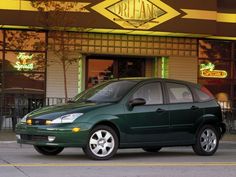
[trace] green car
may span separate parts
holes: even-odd
[[[102,160],[109,159],[116,154],[118,148],[143,148],[144,151],[151,152],[158,152],[162,147],[179,146],[192,146],[195,153],[199,155],[213,155],[217,150],[219,141],[225,132],[225,125],[222,121],[222,115],[220,106],[209,91],[204,87],[200,85],[183,81],[164,79],[130,78],[132,79],[116,79],[98,85],[85,91],[78,95],[69,103],[41,108],[34,111],[26,115],[16,127],[16,135],[18,143],[27,144],[32,144],[39,153],[46,155],[57,155],[66,147],[81,147],[87,156],[93,159]]]

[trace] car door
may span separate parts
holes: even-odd
[[[166,83],[166,89],[167,95],[169,99],[169,104],[168,108],[170,115],[170,135],[171,141],[186,142],[192,142],[194,139],[194,126],[196,121],[202,116],[203,112],[200,108],[198,104],[199,103],[194,102],[194,98],[191,89],[186,85],[181,83],[167,82]]]
[[[127,142],[140,143],[138,144],[147,142],[151,143],[155,142],[166,141],[166,134],[169,129],[169,116],[168,112],[167,107],[164,103],[163,91],[161,82],[150,82],[152,83],[147,83],[141,86],[135,90],[129,99],[129,101],[136,99],[143,99],[147,102],[143,105],[139,105],[131,107],[125,106],[126,111],[124,119],[124,123],[126,128],[126,137]]]

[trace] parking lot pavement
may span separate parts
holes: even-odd
[[[40,155],[29,145],[20,145],[15,142],[15,133],[11,131],[0,131],[0,177],[39,177],[43,176],[58,177],[86,177],[84,176],[93,177],[144,177],[180,177],[184,176],[193,177],[206,176],[211,177],[226,176],[235,176],[236,172],[236,134],[226,134],[220,143],[218,151],[214,156],[208,157],[196,156],[190,147],[184,147],[164,148],[160,153],[146,153],[140,149],[119,150],[116,156],[112,159],[108,161],[93,161],[87,158],[83,153],[81,149],[71,148],[65,149],[59,156],[44,156]]]
[[[4,141],[6,142],[0,144],[0,177],[40,177],[44,176],[57,177],[123,177],[127,176],[130,177],[180,177],[184,176],[191,177],[208,176],[206,177],[235,176],[236,172],[236,142],[229,141],[224,141],[220,143],[218,151],[214,156],[206,157],[195,155],[190,147],[182,147],[164,148],[158,153],[147,153],[139,149],[133,149],[119,150],[115,157],[108,161],[94,161],[87,158],[83,153],[81,149],[75,148],[67,148],[59,156],[46,156],[40,155],[29,145],[23,145],[21,146],[15,142]]]

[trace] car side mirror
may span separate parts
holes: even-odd
[[[128,104],[130,109],[131,109],[136,106],[146,105],[144,104],[146,104],[146,100],[142,98],[136,98],[131,100],[130,100]]]

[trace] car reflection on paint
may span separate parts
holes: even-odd
[[[41,108],[26,115],[16,127],[16,133],[18,143],[27,144],[32,144],[39,153],[46,155],[57,155],[66,147],[78,147],[82,148],[86,155],[92,159],[103,160],[109,159],[115,155],[118,148],[143,148],[144,151],[151,152],[159,152],[163,147],[176,146],[192,146],[195,153],[199,155],[213,155],[217,150],[219,141],[225,131],[225,126],[222,122],[222,116],[220,107],[209,91],[204,87],[200,85],[188,82],[165,79],[155,79],[134,78],[130,79],[117,79],[105,82],[87,90],[78,95],[69,103]]]

